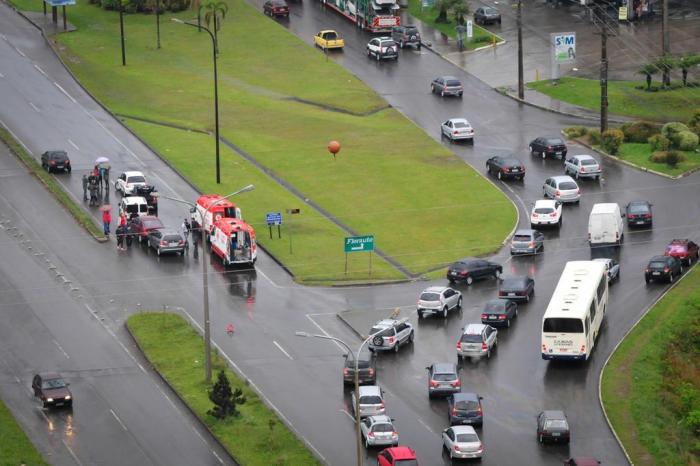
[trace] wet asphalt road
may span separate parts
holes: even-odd
[[[666,289],[664,285],[644,286],[641,270],[646,260],[674,236],[697,236],[697,175],[673,182],[604,161],[605,179],[602,183],[582,182],[584,197],[580,206],[565,207],[563,230],[548,232],[545,255],[510,259],[506,252],[497,255],[508,273],[527,273],[536,277],[536,298],[523,309],[513,329],[502,332],[497,353],[491,361],[467,366],[462,374],[463,390],[474,390],[484,396],[486,419],[481,435],[487,451],[483,464],[557,464],[569,454],[595,454],[606,464],[625,464],[624,458],[606,426],[597,401],[598,374],[607,355],[646,307]],[[329,464],[353,464],[353,424],[346,411],[348,397],[343,395],[340,371],[343,351],[329,342],[294,337],[294,331],[326,332],[358,345],[356,335],[336,318],[337,312],[349,309],[368,310],[379,318],[398,305],[410,311],[418,294],[428,283],[340,289],[298,287],[263,253],[256,271],[227,271],[213,261],[210,280],[213,338],[222,352],[232,358],[238,367]],[[453,145],[454,152],[480,170],[489,155],[514,151],[525,162],[528,172],[524,183],[498,183],[523,211],[540,196],[542,180],[549,175],[561,173],[561,162],[532,158],[524,151],[530,139],[542,133],[553,133],[575,120],[517,105],[429,52],[405,51],[397,63],[376,63],[364,57],[365,36],[339,17],[311,2],[292,5],[290,28],[309,42],[312,34],[323,27],[335,27],[347,38],[347,50],[332,56],[364,80],[438,140],[440,121],[453,116],[467,116],[477,129],[475,146]],[[127,168],[143,170],[165,194],[194,200],[196,193],[107,115],[72,82],[33,30],[17,18],[0,15],[6,40],[0,41],[0,62],[13,65],[2,69],[0,118],[37,155],[48,147],[66,147],[77,167],[88,167],[97,155],[111,158],[114,174]],[[592,257],[585,240],[588,211],[593,203],[611,201],[621,203],[644,197],[655,202],[655,230],[628,234],[621,251],[596,250],[597,255],[612,254],[622,262],[622,282],[613,286],[607,320],[592,360],[580,365],[548,364],[539,358],[539,328],[541,317],[565,261]],[[112,245],[96,245],[79,232],[66,237],[52,235],[51,251],[77,286],[82,288],[107,325],[117,330],[131,311],[168,306],[201,324],[201,268],[193,257],[161,257],[137,248],[119,256]],[[446,426],[444,401],[427,401],[425,366],[435,361],[454,360],[454,345],[462,323],[477,321],[481,304],[495,295],[496,283],[487,281],[465,289],[465,311],[446,320],[428,319],[417,324],[416,343],[397,355],[381,355],[379,382],[387,392],[387,406],[398,427],[402,443],[415,447],[423,464],[441,464],[439,432]],[[543,408],[565,408],[574,430],[571,447],[539,447],[534,436],[534,415]],[[427,89],[430,79],[441,72],[461,76],[468,91],[463,101],[432,96]],[[163,202],[160,213],[166,225],[177,226],[185,210]],[[122,377],[114,381],[128,400],[141,400],[145,397]],[[54,348],[16,346],[17,353],[39,358]],[[73,193],[80,195],[78,170],[60,178]],[[125,443],[115,441],[101,452],[116,457]],[[131,419],[126,427],[147,430],[147,419]],[[69,229],[70,220],[54,214],[52,222]],[[231,321],[238,328],[234,337],[226,336],[224,328]],[[13,269],[31,269],[31,261],[18,259]],[[30,216],[23,219],[34,228],[42,226],[39,218]],[[76,442],[90,442],[88,432],[73,436]],[[158,444],[147,440],[143,449],[159,451]],[[37,429],[29,433],[42,444],[46,442]],[[78,247],[87,245],[91,254],[77,254]],[[15,410],[28,409],[19,402],[11,404]],[[570,153],[584,153],[585,149],[573,146]],[[47,325],[52,332],[63,323]],[[60,110],[61,120],[51,117]]]

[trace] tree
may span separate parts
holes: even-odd
[[[201,0],[193,0],[191,3],[191,7],[197,11],[197,17],[198,31],[201,32],[201,13],[202,5]]]
[[[435,3],[434,8],[438,8],[439,12],[438,16],[435,20],[436,23],[448,23],[447,13],[451,8],[455,0],[436,0]]]
[[[644,75],[646,78],[647,90],[651,90],[652,76],[659,71],[656,65],[649,63],[641,67],[638,71],[638,73]]]
[[[466,0],[454,0],[452,4],[452,11],[454,15],[457,24],[464,24],[464,16],[469,13],[469,7]]]
[[[200,11],[205,10],[204,20],[208,28],[212,20],[214,24],[213,31],[216,45],[215,47],[217,55],[219,51],[217,34],[221,27],[221,23],[225,17],[225,16],[228,11],[228,5],[222,1],[217,2],[211,1],[208,3],[200,6]]]
[[[677,68],[681,69],[683,86],[687,86],[687,77],[689,69],[699,64],[700,64],[700,55],[690,54],[677,58],[676,63]]]
[[[218,419],[223,419],[229,416],[237,416],[240,414],[236,407],[245,403],[246,399],[239,387],[232,392],[230,384],[225,372],[221,370],[218,375],[217,381],[209,392],[208,395],[211,402],[214,403],[214,407],[207,413]]]
[[[654,64],[663,74],[662,78],[662,82],[664,87],[670,87],[670,71],[674,68],[675,64],[673,58],[668,56],[662,56],[657,59]]]

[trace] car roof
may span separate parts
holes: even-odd
[[[133,176],[144,176],[142,172],[138,171],[125,171],[126,172],[122,173],[128,177]]]
[[[455,80],[459,81],[460,80],[456,77],[449,75],[443,75],[439,77],[445,80]]]
[[[431,292],[440,293],[441,293],[449,288],[445,286],[432,286],[427,288],[421,293]]]
[[[512,301],[500,299],[492,299],[488,301],[487,301],[485,305],[485,306],[495,304],[497,304],[504,307],[511,303],[512,303]]]
[[[451,118],[447,121],[450,121],[454,123],[459,122],[461,122],[471,126],[471,125],[467,119],[465,118]]]
[[[593,156],[586,154],[578,154],[580,155],[575,155],[571,158],[581,159],[579,160],[590,159],[595,160],[597,163],[597,161]]]
[[[145,198],[141,196],[127,196],[129,197],[124,197],[122,198],[122,202],[127,205],[132,204],[147,204],[147,202]]]
[[[673,256],[658,255],[654,255],[649,261],[649,262],[658,261],[665,261],[672,257]]]
[[[570,176],[564,175],[559,175],[555,176],[549,177],[558,183],[566,181],[570,181],[575,183],[575,181]]]
[[[319,33],[319,34],[331,32],[338,34],[337,31],[331,29],[327,29],[325,30],[321,30]]]
[[[377,38],[381,40],[393,41],[394,40],[390,37],[386,36],[382,36],[380,37]]]
[[[390,417],[386,415],[375,415],[373,416],[369,416],[368,418],[372,424],[377,423],[392,423],[392,421]]]
[[[563,411],[559,410],[546,410],[542,412],[547,419],[559,419],[566,420],[566,416]]]
[[[555,208],[558,201],[557,201],[550,199],[540,199],[535,202],[534,207],[534,208],[543,207],[548,207]]]
[[[381,396],[381,390],[379,386],[375,385],[369,385],[365,386],[360,386],[359,389],[359,395],[362,396],[368,395],[370,396],[372,395]]]
[[[479,395],[475,393],[467,392],[459,392],[454,394],[453,395],[453,399],[456,401],[463,401],[467,400],[472,401],[479,401]]]
[[[163,236],[172,235],[176,235],[181,236],[180,232],[178,230],[171,228],[165,228],[157,230],[161,232]]]
[[[51,379],[62,378],[62,377],[59,373],[55,372],[43,372],[38,374],[42,379]]]
[[[416,457],[415,451],[411,448],[407,446],[399,446],[395,447],[391,447],[385,450],[389,452],[393,459],[400,460],[411,459],[415,459]]]
[[[687,244],[691,241],[688,239],[672,239],[669,244]]]
[[[433,373],[438,374],[452,374],[456,373],[456,366],[454,363],[444,362],[439,363],[435,363],[431,366],[433,366]]]
[[[455,434],[476,434],[474,427],[465,425],[454,425],[456,426],[452,426],[452,429]]]
[[[526,281],[531,278],[530,277],[526,275],[511,275],[513,276],[508,276],[502,279],[502,282],[509,281]]]
[[[640,205],[649,206],[651,203],[649,201],[645,200],[635,200],[630,202],[627,204],[631,206],[634,205]]]
[[[534,235],[536,230],[530,229],[519,229],[514,233],[514,237],[516,235],[530,235],[530,236]]]
[[[481,334],[483,331],[487,326],[484,324],[476,323],[472,323],[474,324],[468,324],[468,325],[464,327],[463,334]]]
[[[374,327],[391,327],[400,323],[402,321],[398,319],[394,319],[389,318],[381,320],[375,324],[374,323]]]

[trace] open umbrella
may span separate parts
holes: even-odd
[[[110,211],[112,208],[112,206],[108,204],[103,204],[105,205],[100,206],[99,210],[102,211]]]
[[[102,168],[106,170],[109,169],[111,169],[111,165],[107,162],[101,162],[97,164],[98,168]]]
[[[108,163],[109,163],[109,159],[106,157],[99,157],[95,160],[95,164]]]

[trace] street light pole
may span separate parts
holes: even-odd
[[[156,0],[156,18],[157,40],[157,49],[161,49],[160,34],[160,18],[159,20],[160,14],[160,0]]]
[[[172,21],[176,22],[197,28],[200,30],[205,30],[210,36],[212,41],[213,53],[214,85],[215,122],[216,166],[216,183],[220,185],[220,152],[219,129],[219,116],[218,93],[218,82],[217,59],[217,46],[216,39],[211,30],[204,26],[192,24],[181,20],[177,18],[171,18]]]
[[[119,0],[119,14],[120,26],[121,46],[122,62],[122,66],[126,66],[125,49],[124,25],[123,20],[123,0]]]
[[[518,0],[517,7],[517,27],[518,49],[518,97],[520,100],[524,100],[524,81],[523,58],[522,30],[522,0]]]

